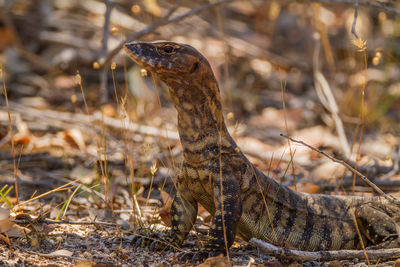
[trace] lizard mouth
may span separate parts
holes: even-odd
[[[141,48],[139,43],[135,42],[131,42],[129,43],[125,43],[123,47],[128,56],[136,63],[143,67],[144,67],[144,60],[141,55],[140,57]]]
[[[125,43],[123,47],[128,56],[136,63],[140,66],[148,70],[149,71],[153,71],[156,66],[155,61],[150,57],[146,57],[147,53],[145,48],[143,48],[141,43],[139,42],[132,42],[128,43]]]
[[[158,73],[158,72],[162,71],[163,67],[166,68],[167,62],[161,58],[155,47],[146,43],[138,41],[132,41],[134,42],[125,43],[123,47],[128,56],[136,63],[143,68],[149,71]]]

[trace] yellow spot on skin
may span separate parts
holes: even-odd
[[[187,102],[183,102],[185,103],[182,103],[182,106],[185,108],[183,109],[189,110],[193,108],[193,105]]]

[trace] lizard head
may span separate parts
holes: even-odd
[[[177,82],[177,80],[185,81],[190,81],[197,77],[202,77],[206,76],[214,78],[211,68],[207,60],[193,47],[185,44],[179,44],[174,42],[162,41],[156,41],[154,42],[130,42],[125,44],[124,48],[129,57],[139,65],[149,71],[154,73],[162,80],[168,84]]]

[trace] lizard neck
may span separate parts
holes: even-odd
[[[178,129],[183,149],[185,160],[192,163],[201,162],[217,157],[222,153],[230,153],[235,150],[236,145],[229,133],[224,122],[218,86],[215,79],[207,80],[200,82],[188,84],[179,81],[179,84],[169,83],[169,89],[172,100],[178,112]]]

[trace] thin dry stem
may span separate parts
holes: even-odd
[[[384,197],[390,201],[400,205],[400,201],[392,196],[386,194],[378,187],[372,182],[364,175],[344,161],[343,160],[339,160],[316,148],[302,141],[296,140],[283,134],[279,135],[290,140],[293,142],[304,145],[312,150],[317,152],[323,155],[328,158],[334,162],[341,164],[353,173],[357,175],[367,184],[373,189],[380,195]]]
[[[30,202],[34,200],[39,199],[43,197],[52,193],[70,189],[70,187],[67,188],[67,186],[69,186],[79,181],[85,177],[81,177],[81,178],[76,179],[59,187],[56,188],[42,194],[30,199],[25,201],[21,203],[18,204],[21,205],[21,206]]]
[[[16,200],[18,204],[19,203],[19,199],[18,180],[18,169],[16,164],[15,153],[15,142],[13,133],[12,122],[11,118],[9,105],[7,91],[5,80],[4,70],[1,60],[0,63],[0,69],[3,86],[3,93],[5,97],[6,106],[8,117],[10,135],[12,154],[13,158],[14,178],[16,196]]]
[[[367,254],[366,251],[363,239],[360,232],[356,218],[353,212],[352,214],[353,218],[355,225],[355,226],[358,236],[359,237],[362,248],[363,251],[369,267],[370,267],[370,262]]]
[[[223,228],[224,240],[227,257],[229,264],[230,265],[231,265],[229,253],[229,246],[228,248],[226,229],[224,211],[224,202],[223,187],[222,168],[222,142],[222,134],[221,136],[222,128],[222,123],[220,123],[220,128],[218,132],[219,136],[219,176],[220,183],[221,205],[222,228]]]
[[[89,111],[85,95],[84,90],[82,84],[81,76],[79,72],[80,71],[77,71],[77,75],[79,75],[78,84],[80,88],[82,97],[84,102],[85,110],[88,116],[89,114],[90,116]]]
[[[286,134],[288,135],[289,133],[287,123],[286,105],[285,100],[285,95],[286,83],[286,79],[284,82],[281,78],[281,93],[283,109],[284,118]],[[293,183],[295,190],[297,190],[297,188],[295,174],[294,164],[292,164]],[[290,140],[288,140],[288,144],[289,150],[290,158],[293,158],[293,155],[291,147]]]
[[[361,94],[361,103],[360,112],[361,122],[359,138],[357,153],[356,159],[355,162],[355,169],[357,169],[358,162],[359,162],[361,158],[360,153],[361,155],[361,146],[363,138],[363,134],[365,122],[365,93],[367,78],[367,52],[365,48],[364,50],[362,50],[363,54],[364,64],[364,78],[362,83]],[[355,189],[355,174],[353,174],[353,188],[352,190],[354,193]]]
[[[232,92],[230,84],[229,75],[229,64],[228,45],[226,39],[224,28],[224,18],[221,14],[221,10],[220,7],[216,7],[216,12],[217,18],[218,28],[223,45],[224,62],[223,67],[223,86],[226,96],[225,94],[225,99],[227,103],[228,103],[230,107],[232,104]]]

